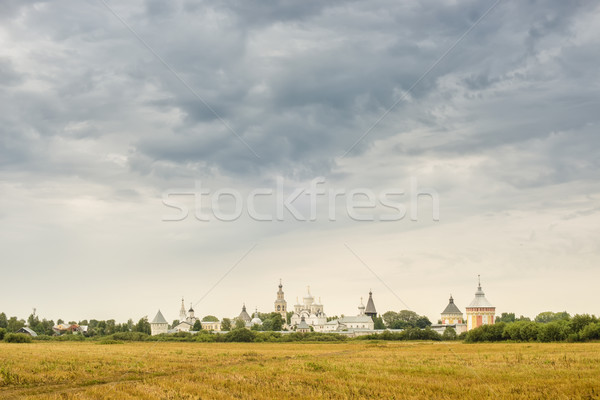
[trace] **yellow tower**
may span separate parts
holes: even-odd
[[[486,298],[481,286],[479,274],[478,276],[479,284],[473,300],[466,309],[467,319],[467,330],[475,329],[480,326],[490,324],[488,325],[494,324],[495,314],[495,308]]]

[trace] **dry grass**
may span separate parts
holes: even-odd
[[[373,398],[400,399],[434,398],[443,399],[600,399],[600,344],[477,344],[413,342],[361,342],[324,344],[268,343],[135,343],[104,345],[87,342],[45,342],[30,344],[0,344],[0,398],[56,398],[65,399],[123,398],[172,399]]]

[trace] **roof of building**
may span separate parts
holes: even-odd
[[[29,335],[34,337],[38,336],[36,332],[31,329],[27,327],[21,327],[18,332],[21,333],[25,333],[29,334]],[[25,332],[22,332],[23,331]]]
[[[462,316],[462,313],[456,305],[455,306],[454,300],[452,296],[450,296],[449,301],[449,303],[441,314],[443,315],[448,314],[461,314]]]
[[[486,298],[481,286],[480,281],[478,287],[476,294],[475,292],[475,297],[471,303],[466,307],[468,308],[479,307],[494,307]]]
[[[377,313],[372,297],[372,291],[370,291],[369,294],[369,298],[366,306],[365,313],[366,314],[377,314]]]
[[[262,325],[262,320],[260,319],[258,315],[258,311],[256,309],[254,316],[254,318],[252,318],[251,323],[253,325]]]
[[[314,298],[310,292],[310,286],[308,286],[307,289],[307,295],[303,297],[305,298],[303,299],[314,299]]]
[[[346,316],[339,319],[339,322],[343,324],[344,323],[373,323],[373,321],[371,317],[366,315],[361,315],[357,316]]]
[[[310,329],[310,327],[306,322],[304,317],[302,317],[300,322],[297,326],[297,329]]]
[[[251,321],[251,317],[250,316],[247,312],[246,309],[245,304],[244,304],[241,312],[237,318],[245,322],[249,322]]]
[[[160,310],[159,310],[156,315],[154,319],[152,320],[151,324],[168,324],[168,323],[162,314]]]

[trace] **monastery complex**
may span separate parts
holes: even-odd
[[[307,286],[307,294],[302,299],[296,298],[296,304],[289,310],[283,289],[283,285],[280,279],[272,312],[280,314],[284,322],[283,333],[294,332],[321,332],[338,333],[353,336],[382,332],[382,329],[375,330],[375,324],[374,320],[378,315],[373,298],[373,294],[370,290],[366,306],[361,299],[356,315],[346,316],[333,319],[327,317],[320,296],[317,301]],[[442,333],[449,327],[454,329],[457,334],[488,324],[493,324],[495,319],[495,308],[486,298],[479,279],[475,297],[466,308],[466,321],[463,313],[455,303],[451,295],[448,304],[442,312],[439,323],[431,325],[432,330]],[[187,312],[182,299],[178,322],[170,328],[168,323],[160,310],[156,314],[155,318],[150,322],[152,335],[181,332],[194,332],[193,328],[199,321],[203,330],[218,332],[222,331],[222,321],[201,321],[196,317],[192,304]],[[248,313],[244,303],[239,314],[231,319],[233,327],[239,320],[247,329],[263,325],[257,309],[252,316]],[[291,310],[291,315],[288,320],[288,314]]]

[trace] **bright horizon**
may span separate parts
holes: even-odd
[[[0,7],[0,249],[2,256],[0,312],[26,319],[36,307],[39,317],[56,320],[153,318],[159,308],[169,322],[177,319],[181,296],[201,316],[234,317],[245,303],[249,311],[272,312],[280,277],[289,309],[310,288],[328,316],[355,315],[371,289],[378,313],[408,309],[437,322],[451,294],[463,315],[477,288],[477,275],[497,314],[512,312],[532,318],[543,311],[600,314],[596,297],[600,273],[600,151],[598,100],[600,85],[600,6],[594,2],[529,4],[505,2],[450,1],[400,4],[396,2],[274,4],[270,7],[225,2],[214,6],[191,2],[9,2]]]

